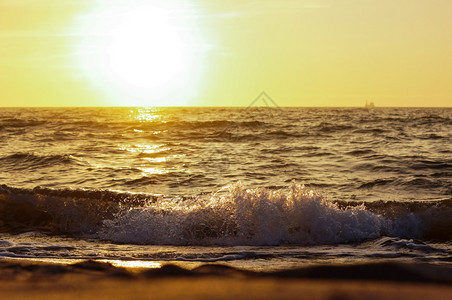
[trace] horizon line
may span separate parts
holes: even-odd
[[[361,108],[368,109],[391,108],[452,108],[452,106],[376,106],[371,108],[363,106],[271,106],[267,105],[239,106],[191,106],[187,105],[175,106],[147,105],[127,106],[120,105],[112,106],[106,105],[104,106],[0,106],[0,108],[139,108],[137,107],[144,108],[245,108],[256,107],[283,108]]]

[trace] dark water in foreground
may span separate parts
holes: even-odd
[[[47,259],[82,259],[137,260],[151,262],[179,262],[187,265],[208,262],[223,262],[237,267],[268,270],[289,268],[312,263],[392,260],[412,262],[418,261],[450,265],[452,256],[452,108],[431,108],[343,109],[254,107],[250,108],[113,108],[1,109],[0,118],[0,256]]]

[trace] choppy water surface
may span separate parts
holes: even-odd
[[[250,107],[250,108],[60,108],[1,109],[0,118],[0,255],[5,257],[80,258],[196,262],[219,261],[241,267],[262,269],[283,268],[309,263],[388,259],[414,260],[451,264],[452,254],[452,109],[431,108],[413,109],[401,108],[359,109]]]

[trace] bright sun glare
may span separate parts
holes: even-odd
[[[182,2],[166,1],[162,4],[155,1],[136,1],[127,1],[101,2],[95,10],[81,18],[82,37],[78,54],[83,74],[108,95],[115,105],[160,105],[164,106],[181,105],[195,93],[200,53],[197,40],[199,36],[193,23],[193,19],[188,16],[189,8],[184,6]]]

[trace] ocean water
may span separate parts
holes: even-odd
[[[213,262],[254,270],[270,270],[300,267],[308,264],[382,261],[425,262],[444,265],[452,264],[452,108],[304,108],[248,107],[244,108],[1,108],[0,113],[0,257],[60,261],[94,259],[136,264],[151,267],[173,262],[188,267]]]

